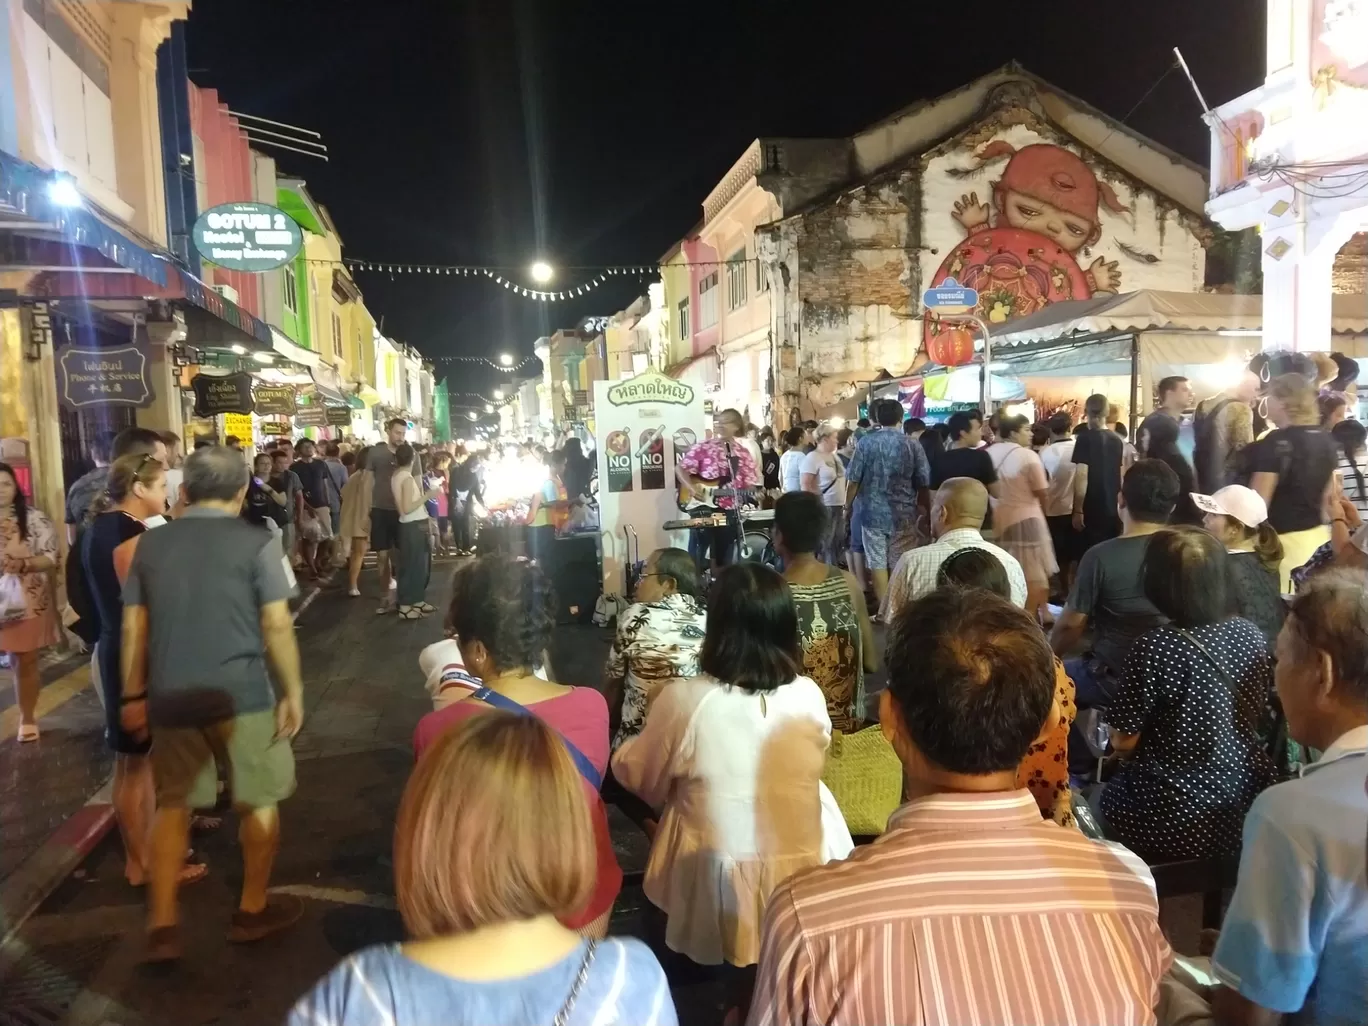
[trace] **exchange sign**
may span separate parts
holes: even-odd
[[[276,269],[294,260],[304,243],[300,226],[287,214],[275,207],[264,204],[244,202],[225,204],[210,208],[200,215],[192,229],[193,244],[203,259],[227,269],[248,272],[262,272]]]

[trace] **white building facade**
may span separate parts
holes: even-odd
[[[1332,280],[1337,256],[1356,234],[1368,230],[1368,0],[1267,0],[1267,71],[1264,85],[1211,111],[1206,117],[1211,129],[1211,195],[1205,209],[1210,217],[1229,230],[1257,227],[1261,235],[1263,282],[1263,337],[1265,348],[1330,349]]]

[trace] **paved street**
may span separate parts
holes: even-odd
[[[394,814],[412,759],[410,741],[415,722],[430,706],[415,666],[418,650],[440,636],[440,617],[414,625],[375,615],[371,598],[351,600],[335,589],[324,592],[297,620],[305,669],[308,720],[296,743],[299,791],[284,807],[284,837],[273,883],[306,899],[306,919],[288,934],[249,947],[229,946],[223,936],[241,878],[231,814],[220,831],[193,841],[210,867],[210,878],[183,891],[187,957],[174,969],[153,971],[140,967],[143,896],[123,882],[121,849],[112,831],[0,953],[0,1024],[116,1024],[277,1023],[296,997],[343,955],[363,945],[399,939],[402,926],[393,905],[390,854]],[[7,794],[19,795],[5,805],[4,852],[8,871],[102,784],[110,766],[99,738],[99,706],[87,686],[45,719],[43,747],[19,751],[11,739],[0,745]],[[570,682],[597,684],[609,633],[587,626],[560,629],[551,656],[558,676]],[[645,839],[626,821],[615,816],[614,831],[626,871],[643,867]],[[41,782],[26,772],[41,761],[60,768],[67,800],[49,810]],[[640,891],[631,888],[619,902],[614,929],[637,933]],[[428,599],[442,605],[453,563],[439,564]],[[32,817],[36,826],[17,835],[28,843],[16,844],[10,826]]]

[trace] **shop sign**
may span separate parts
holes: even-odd
[[[191,381],[191,387],[195,395],[194,415],[198,417],[209,417],[230,413],[252,413],[254,408],[252,393],[252,377],[245,371],[222,376],[196,375]]]
[[[245,443],[250,443],[253,439],[253,422],[250,414],[229,413],[224,415],[224,437],[233,436]]]
[[[73,409],[102,404],[119,404],[144,408],[153,400],[153,394],[147,375],[146,354],[136,346],[131,345],[115,349],[93,349],[65,347],[58,358],[58,382],[63,403]]]
[[[325,408],[327,425],[337,427],[349,427],[352,419],[350,408],[338,406],[328,406]]]
[[[682,406],[690,404],[694,397],[694,388],[686,383],[669,378],[652,370],[613,386],[607,392],[608,402],[614,406],[623,406],[650,403],[663,403]]]
[[[275,207],[259,203],[243,202],[219,205],[206,210],[196,221],[192,230],[193,244],[202,258],[225,269],[249,272],[262,272],[276,269],[294,260],[302,248],[303,236],[299,225],[287,214]]]
[[[297,425],[304,427],[314,427],[325,426],[327,422],[326,408],[320,404],[311,406],[302,406],[297,409],[294,418]]]
[[[289,419],[277,419],[261,422],[261,429],[263,437],[292,437],[292,427]]]
[[[293,416],[296,411],[296,388],[291,385],[271,385],[259,383],[253,389],[255,412],[261,416]]]

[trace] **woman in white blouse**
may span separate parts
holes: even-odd
[[[655,698],[640,734],[618,747],[611,764],[616,780],[661,813],[645,874],[644,893],[667,917],[665,944],[699,964],[748,966],[757,962],[763,911],[773,889],[794,872],[849,855],[854,845],[833,797],[820,780],[831,730],[824,696],[814,681],[799,674],[802,665],[797,619],[788,586],[778,574],[761,564],[743,563],[723,569],[714,583],[707,613],[707,631],[700,657],[701,676],[668,684]]]

